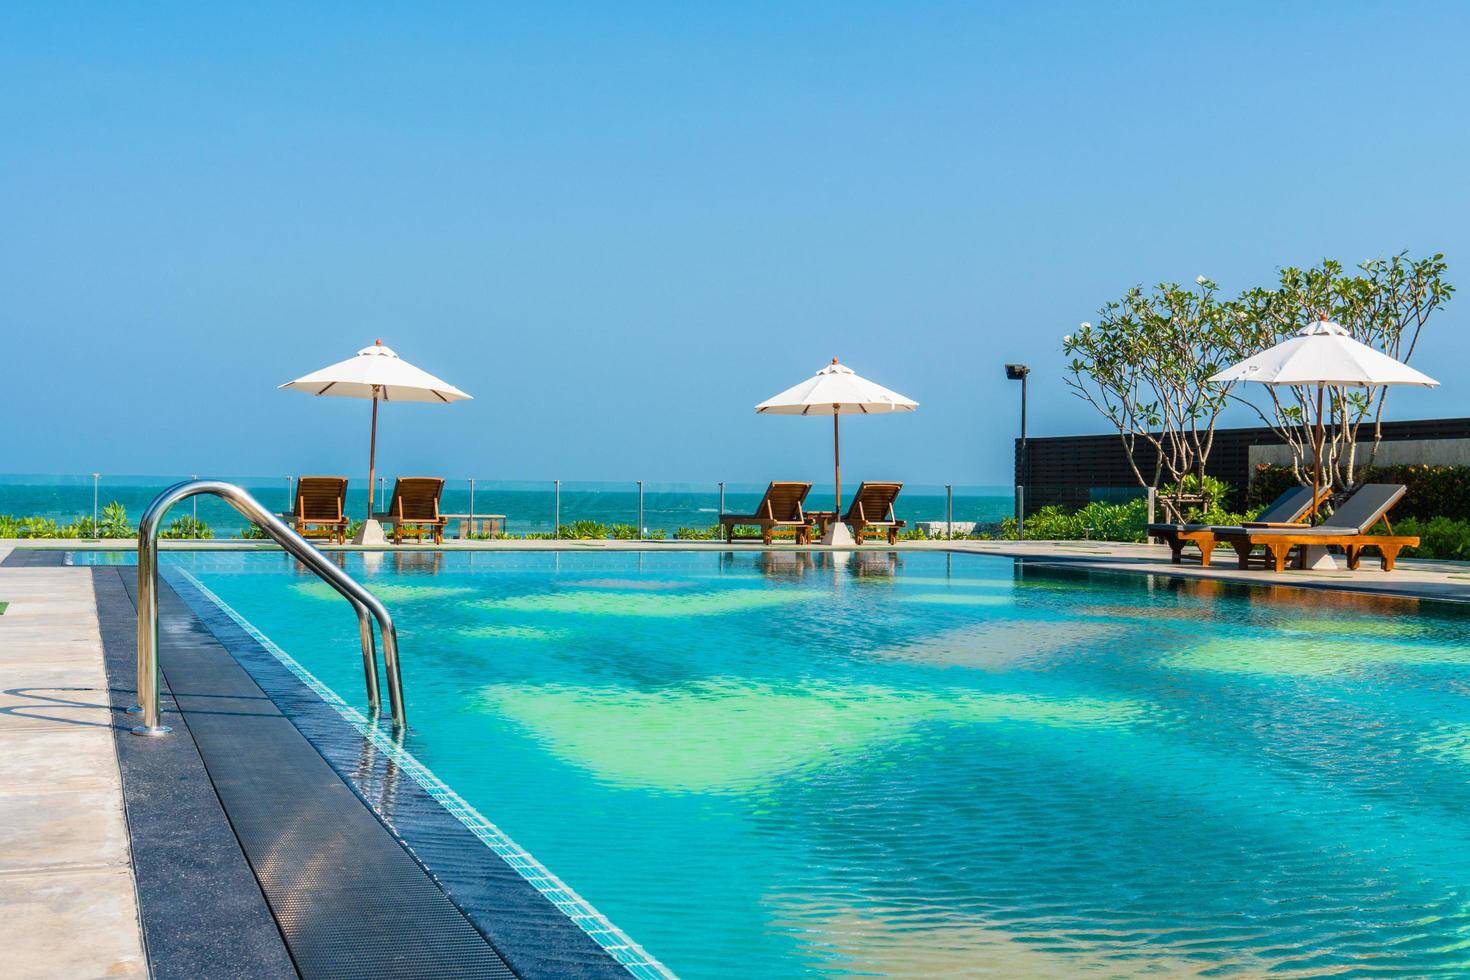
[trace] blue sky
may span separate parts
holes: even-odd
[[[451,407],[392,406],[383,412],[379,459],[387,470],[487,479],[822,480],[829,470],[830,426],[815,420],[757,417],[751,407],[833,357],[923,403],[917,414],[852,420],[843,430],[846,474],[923,482],[1007,482],[1018,395],[1000,369],[1010,359],[1033,365],[1033,433],[1103,432],[1103,423],[1062,388],[1060,338],[1132,284],[1212,276],[1228,291],[1271,280],[1280,265],[1441,250],[1464,283],[1470,215],[1466,5],[849,4],[217,5],[16,3],[0,7],[0,330],[5,355],[0,472],[364,473],[368,404],[275,391],[275,385],[382,340],[478,397]],[[1414,362],[1447,383],[1437,391],[1393,396],[1395,418],[1470,415],[1470,389],[1455,377],[1470,350],[1463,296],[1434,321]]]

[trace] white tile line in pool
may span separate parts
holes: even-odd
[[[412,776],[420,786],[562,912],[630,973],[644,980],[673,980],[674,974],[519,845],[359,711],[350,705],[184,568],[176,566],[169,571],[180,574],[362,734]]]

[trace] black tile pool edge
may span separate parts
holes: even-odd
[[[4,567],[60,567],[66,564],[66,552],[55,549],[36,549],[14,548],[0,563]]]
[[[282,937],[216,793],[185,718],[178,714],[166,677],[161,687],[163,708],[176,733],[168,738],[138,738],[128,731],[138,720],[126,710],[135,700],[135,609],[116,567],[91,568],[110,697],[138,905],[150,976],[156,980],[184,979],[207,976],[220,964],[229,963],[242,977],[297,977]]]
[[[166,571],[168,583],[194,615],[361,800],[519,976],[526,978],[626,978],[629,971],[423,788],[390,757],[375,746],[186,577]]]
[[[302,976],[308,978],[406,978],[458,976],[506,980],[515,976],[484,938],[170,589],[160,588],[160,637],[166,723],[176,727],[172,734],[143,740],[121,729],[118,736],[157,786],[180,777],[170,766],[193,746],[215,797],[212,807],[196,793],[193,808],[128,807],[130,839],[141,848],[133,853],[146,951],[153,976]],[[136,579],[124,569],[105,569],[101,590],[108,599],[110,643],[125,665],[132,652],[127,626],[134,624],[128,587]],[[258,886],[253,895],[237,878],[233,905],[215,903],[212,888],[221,865],[236,871],[243,860]],[[185,860],[203,836],[195,821],[206,825],[215,866],[197,867]],[[231,936],[236,918],[244,913],[279,929],[273,943],[265,929]],[[221,809],[237,851],[231,855],[217,830]],[[125,806],[148,796],[130,790],[124,769]],[[273,951],[265,963],[256,962],[262,950]],[[161,837],[176,845],[171,849],[157,846]]]

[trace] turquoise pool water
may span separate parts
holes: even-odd
[[[1458,609],[1403,601],[1046,571],[991,557],[872,552],[848,559],[782,553],[464,554],[347,555],[344,563],[388,604],[398,621],[412,726],[406,749],[674,972],[691,977],[999,974],[1432,975],[1470,969],[1470,651]],[[355,621],[337,596],[275,554],[168,556],[352,705],[363,703]]]

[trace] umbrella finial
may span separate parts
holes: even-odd
[[[838,358],[834,356],[831,363],[835,365],[839,363]]]
[[[375,340],[375,346],[382,346],[382,343],[381,338],[379,338]]]

